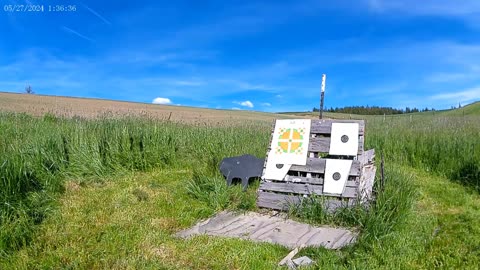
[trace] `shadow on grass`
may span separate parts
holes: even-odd
[[[226,209],[244,211],[252,210],[255,209],[256,203],[256,190],[258,187],[258,182],[252,183],[245,193],[240,185],[233,185],[229,187],[226,184],[224,177],[218,173],[207,173],[201,170],[195,170],[192,179],[188,181],[186,186],[187,192],[190,196],[203,202],[213,211],[211,212],[220,211]]]
[[[472,161],[468,161],[470,162],[465,163],[450,175],[450,179],[460,182],[463,185],[470,187],[474,189],[478,192],[480,193],[480,165],[478,162]]]

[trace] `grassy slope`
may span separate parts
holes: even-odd
[[[185,228],[223,208],[228,200],[218,201],[205,201],[188,195],[187,183],[192,174],[191,170],[165,168],[146,172],[129,173],[113,177],[99,177],[97,181],[79,182],[72,178],[66,185],[66,191],[58,201],[58,208],[52,208],[49,215],[36,234],[33,243],[11,256],[0,258],[0,269],[19,268],[23,269],[42,268],[104,268],[225,269],[272,269],[289,251],[282,247],[266,244],[258,244],[240,240],[205,237],[197,237],[187,241],[175,239],[171,233]],[[308,248],[301,252],[317,261],[320,268],[333,269],[346,268],[369,269],[373,268],[396,269],[418,268],[429,269],[436,267],[447,268],[478,269],[480,265],[480,196],[470,188],[455,183],[443,176],[427,173],[422,169],[404,165],[393,168],[412,177],[419,194],[413,210],[407,217],[404,225],[368,243],[362,242],[357,246],[340,251],[332,251]],[[380,118],[371,118],[369,132],[379,133],[386,129],[379,126]],[[237,187],[228,193],[228,198],[243,203],[242,194]],[[252,186],[246,196],[254,195],[256,186]],[[391,122],[391,125],[405,125],[405,129],[411,124]],[[389,141],[402,142],[400,137],[392,137]],[[408,147],[417,147],[418,140]],[[390,151],[398,151],[394,145]]]
[[[211,205],[188,196],[186,185],[191,173],[184,170],[162,170],[149,173],[133,173],[116,180],[83,186],[70,182],[65,194],[59,202],[60,206],[42,226],[34,245],[21,250],[7,261],[5,267],[14,265],[22,269],[45,268],[79,268],[83,269],[102,268],[201,269],[272,269],[289,251],[283,247],[240,240],[201,236],[186,240],[177,239],[171,235],[181,229],[192,225],[199,219],[208,217],[214,210]],[[301,254],[310,256],[321,269],[340,269],[347,268],[370,269],[374,268],[395,269],[409,269],[414,268],[431,269],[436,267],[476,269],[480,266],[480,233],[480,225],[476,221],[480,220],[480,199],[478,194],[473,194],[461,186],[441,177],[433,177],[421,171],[399,166],[398,170],[408,171],[419,191],[419,197],[412,212],[408,216],[404,225],[379,239],[340,251],[311,248],[303,250]],[[146,194],[140,201],[135,190],[140,190]],[[248,192],[254,194],[256,186],[252,186]]]
[[[281,247],[267,244],[257,244],[239,240],[199,237],[187,241],[171,236],[178,230],[192,225],[200,218],[205,218],[212,214],[214,209],[204,202],[196,200],[187,194],[186,185],[187,179],[191,177],[191,172],[183,170],[165,170],[148,173],[138,173],[129,175],[115,181],[109,181],[102,185],[92,185],[81,187],[71,183],[60,202],[61,208],[42,226],[42,230],[35,245],[18,253],[12,263],[27,270],[39,265],[46,268],[72,268],[89,269],[95,268],[110,269],[140,268],[165,269],[225,269],[252,268],[270,269],[287,250]],[[148,194],[140,201],[135,194],[135,190],[140,190]],[[248,191],[254,193],[254,186]]]
[[[458,109],[445,111],[443,112],[445,115],[454,116],[473,115],[480,115],[480,102],[477,102],[470,104]]]

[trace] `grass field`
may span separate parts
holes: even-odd
[[[217,170],[218,164],[222,157],[249,153],[263,158],[268,145],[272,120],[278,117],[293,117],[251,112],[224,111],[81,99],[58,98],[30,95],[0,94],[0,223],[0,269],[101,268],[198,269],[272,269],[290,251],[283,247],[240,240],[201,236],[186,240],[175,239],[172,234],[224,209],[256,211],[255,194],[258,183],[253,183],[245,193],[238,186],[227,188]],[[457,269],[479,269],[480,262],[480,117],[478,103],[464,108],[468,113],[455,111],[389,117],[357,117],[366,119],[366,148],[374,148],[385,156],[387,174],[385,190],[378,196],[376,205],[370,210],[354,209],[329,216],[314,205],[290,214],[296,219],[316,224],[329,224],[353,227],[360,231],[361,236],[357,244],[339,251],[311,248],[300,251],[318,263],[311,268],[330,269],[429,269],[434,268]],[[53,106],[55,98],[63,107]]]

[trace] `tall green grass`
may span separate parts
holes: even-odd
[[[215,126],[203,124],[191,125],[168,122],[145,118],[125,118],[119,119],[109,118],[90,120],[80,118],[66,119],[47,114],[42,118],[36,118],[23,114],[0,114],[0,224],[1,228],[0,239],[0,251],[16,250],[30,241],[33,228],[42,221],[51,206],[55,193],[62,191],[64,180],[74,180],[81,183],[129,171],[146,171],[156,168],[201,168],[210,172],[216,171],[222,157],[248,153],[264,157],[268,141],[270,123],[247,122],[237,126],[233,125]]]
[[[388,162],[406,165],[444,176],[480,191],[480,120],[478,116],[461,117],[429,116],[417,116],[411,121],[408,116],[402,117],[393,117],[385,121],[381,118],[368,118],[366,132],[366,147],[377,148],[377,154],[383,152]]]
[[[175,123],[142,117],[87,119],[76,117],[72,119],[59,118],[49,114],[40,119],[24,114],[0,113],[0,254],[17,249],[30,241],[37,225],[41,223],[55,203],[56,194],[63,190],[65,181],[73,180],[80,183],[102,179],[131,171],[147,171],[160,168],[172,168],[194,170],[203,172],[195,175],[188,187],[189,194],[208,203],[211,209],[252,209],[254,205],[254,190],[245,194],[227,188],[218,173],[218,165],[221,158],[248,153],[264,158],[269,141],[271,122],[247,122],[211,125]],[[443,175],[479,190],[480,154],[480,121],[473,117],[448,117],[418,116],[412,121],[407,117],[390,118],[386,120],[374,117],[367,118],[366,133],[366,148],[375,148],[378,153],[384,153],[388,169],[397,164],[410,166],[434,173]],[[412,191],[405,184],[402,174],[397,172],[389,176],[392,180],[383,195],[379,196],[375,207],[369,215],[355,209],[332,216],[322,215],[317,208],[302,212],[303,218],[319,222],[359,225],[376,238],[393,230],[408,210]]]
[[[325,197],[317,196],[311,196],[302,200],[301,204],[291,207],[289,213],[295,217],[308,222],[319,225],[326,224],[349,227],[355,227],[360,233],[360,244],[365,245],[382,237],[396,230],[405,224],[411,212],[414,202],[417,197],[417,188],[410,173],[401,170],[400,166],[389,166],[385,175],[385,186],[379,189],[380,177],[377,177],[374,189],[376,191],[375,200],[368,205],[362,205],[358,204],[348,207],[347,206],[338,208],[335,212],[330,211],[325,205]]]

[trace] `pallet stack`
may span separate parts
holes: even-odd
[[[340,207],[349,206],[359,203],[367,203],[371,198],[376,169],[374,162],[375,150],[364,151],[365,122],[361,120],[311,120],[306,165],[291,165],[283,180],[263,178],[259,188],[257,203],[258,207],[279,210],[286,210],[293,205],[301,203],[303,199],[314,194],[323,198],[325,207],[332,211]],[[269,155],[275,151],[272,146],[268,149],[263,174],[265,176]],[[348,150],[345,146],[354,143],[358,146],[352,152],[352,144]],[[273,130],[272,136],[278,136]],[[276,166],[283,166],[283,164],[276,164]]]

